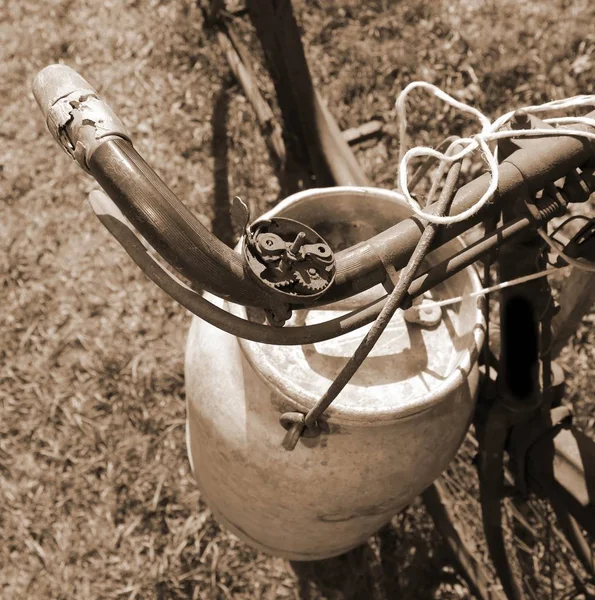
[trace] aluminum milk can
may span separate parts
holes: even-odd
[[[286,411],[306,412],[323,394],[357,346],[369,326],[329,341],[302,346],[272,346],[238,339],[195,317],[190,328],[186,355],[187,437],[190,461],[201,492],[218,521],[255,548],[293,560],[322,559],[343,553],[362,543],[422,491],[446,468],[458,449],[472,417],[478,384],[477,356],[484,336],[484,322],[477,299],[469,298],[443,309],[439,324],[430,328],[406,322],[399,310],[366,361],[324,415],[325,429],[317,438],[301,438],[293,452],[281,447],[285,432],[278,419]],[[278,215],[298,220],[317,230],[336,251],[366,239],[410,215],[409,207],[393,192],[373,188],[341,187],[305,191],[290,197],[265,216]],[[361,295],[326,307],[296,311],[286,326],[310,324],[336,317],[386,292],[380,286]],[[432,290],[434,300],[465,295],[482,287],[474,270],[466,269]],[[457,238],[428,256],[428,264],[436,263],[463,246]],[[225,308],[246,319],[246,309],[231,305]],[[209,296],[210,300],[224,306],[223,300]]]

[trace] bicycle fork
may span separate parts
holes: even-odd
[[[502,500],[506,493],[504,482],[504,451],[513,426],[528,422],[542,410],[549,413],[552,397],[552,385],[550,351],[551,343],[551,321],[555,308],[546,277],[501,290],[499,306],[500,320],[500,352],[497,379],[492,385],[492,397],[485,418],[478,428],[480,447],[479,463],[480,475],[480,496],[485,534],[494,565],[507,597],[513,600],[523,600],[525,596],[509,562],[502,526]],[[533,229],[500,247],[498,259],[500,281],[507,281],[544,270],[543,243]],[[528,212],[534,214],[540,210],[536,203],[541,204],[541,210],[550,210],[554,213],[565,205],[556,207],[556,199],[544,195],[541,200],[525,197],[514,203],[506,203],[501,210],[504,224]],[[521,493],[526,487],[521,483]]]

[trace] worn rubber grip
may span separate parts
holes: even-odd
[[[32,86],[34,96],[45,119],[47,119],[50,109],[55,105],[57,101],[75,92],[80,91],[97,94],[96,90],[82,77],[78,73],[68,66],[60,64],[55,64],[47,66],[43,69],[35,76]]]
[[[77,161],[84,170],[89,171],[90,158],[100,145],[109,139],[130,139],[123,124],[107,104],[99,96],[96,90],[74,70],[64,65],[50,65],[37,74],[33,82],[33,93],[44,116],[50,132],[63,149]]]

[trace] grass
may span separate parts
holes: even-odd
[[[0,129],[0,272],[3,302],[0,323],[0,595],[8,600],[24,598],[211,598],[350,598],[362,577],[370,587],[383,581],[389,598],[470,598],[470,592],[449,565],[442,546],[422,508],[417,505],[400,516],[381,538],[381,550],[333,562],[330,580],[320,580],[320,574],[255,552],[218,526],[203,503],[191,475],[185,451],[183,357],[189,315],[144,279],[95,219],[84,198],[96,184],[54,146],[30,92],[31,78],[46,64],[61,61],[74,67],[96,86],[127,125],[138,149],[205,225],[231,243],[235,235],[227,213],[230,196],[241,194],[257,215],[277,200],[279,187],[249,105],[235,83],[198,6],[188,0],[141,0],[117,1],[25,0],[0,4],[0,82],[2,102]],[[386,137],[357,151],[368,176],[380,187],[393,187],[398,149],[393,105],[397,92],[413,79],[425,79],[494,116],[515,106],[594,91],[593,7],[587,0],[531,2],[478,0],[375,2],[336,1],[332,5],[313,0],[295,3],[313,76],[342,128],[352,127],[379,116],[386,122]],[[595,356],[590,315],[565,354],[571,398],[589,397],[594,391],[587,374]],[[413,106],[414,141],[433,144],[449,132],[468,131],[471,123],[424,101]],[[580,419],[592,426],[595,412],[583,399]],[[239,26],[243,37],[258,57],[250,25]],[[272,102],[272,86],[257,64],[259,81]],[[224,131],[214,129],[216,112],[223,116]]]

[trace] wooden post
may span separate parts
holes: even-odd
[[[332,184],[347,185],[370,185],[332,116],[313,87],[298,26],[293,13],[290,0],[246,0],[249,14],[263,48],[269,71],[273,79],[284,122],[284,132],[289,161],[293,160],[308,166],[315,179],[305,185],[327,186]]]
[[[235,76],[240,83],[245,94],[255,111],[258,122],[264,138],[275,159],[276,170],[283,169],[286,161],[286,152],[280,128],[275,119],[272,111],[262,96],[256,84],[255,79],[249,68],[241,58],[237,49],[238,41],[233,40],[228,30],[224,29],[217,32],[217,40],[225,53],[229,64]]]

